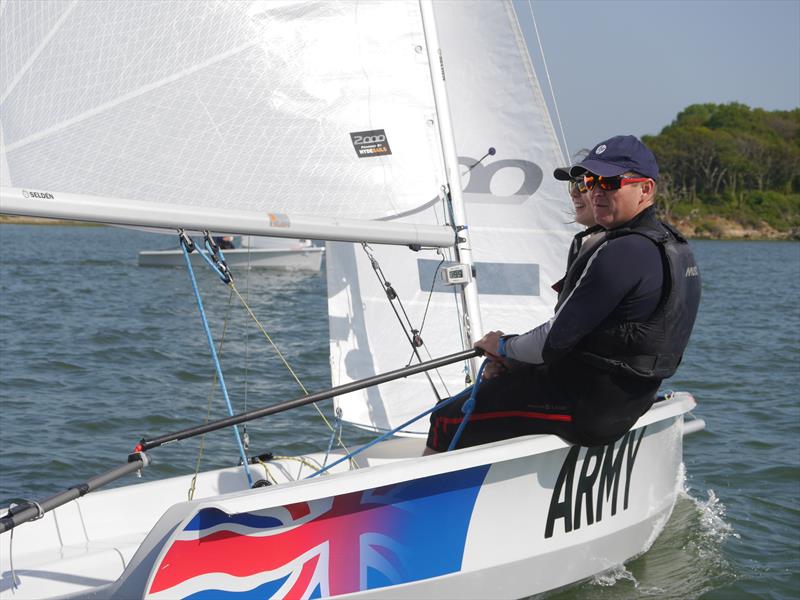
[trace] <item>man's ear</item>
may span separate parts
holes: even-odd
[[[649,201],[653,201],[655,197],[656,186],[656,182],[652,179],[648,179],[647,181],[641,183],[642,200]]]

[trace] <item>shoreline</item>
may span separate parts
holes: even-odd
[[[88,227],[102,227],[102,224],[70,220],[66,220],[47,218],[10,215],[0,214],[0,225],[8,224],[13,225],[38,225],[65,226]]]
[[[700,219],[689,219],[691,218],[668,220],[688,239],[719,240],[796,241],[800,241],[800,230],[794,227],[788,231],[781,231],[762,221],[758,226],[747,225],[717,216],[707,216]]]

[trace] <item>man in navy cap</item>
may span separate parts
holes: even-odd
[[[597,145],[584,160],[570,169],[570,176],[575,177],[584,177],[584,182],[592,191],[592,201],[595,221],[606,229],[613,229],[627,222],[654,203],[656,181],[660,175],[655,157],[649,149],[635,137],[630,136],[616,136]]]
[[[698,268],[687,242],[677,231],[657,219],[654,206],[658,166],[652,152],[634,136],[616,136],[595,146],[586,158],[570,169],[570,177],[581,177],[590,194],[595,222],[605,229],[604,238],[589,251],[578,256],[569,266],[553,318],[522,335],[506,335],[499,331],[490,332],[475,344],[494,362],[501,362],[507,371],[492,369],[493,376],[480,383],[473,413],[458,439],[458,448],[531,433],[553,433],[580,445],[608,444],[621,437],[653,403],[661,381],[675,373],[688,341],[699,305],[700,285]],[[429,451],[446,450],[464,418],[459,403],[454,403],[432,414],[428,443]]]

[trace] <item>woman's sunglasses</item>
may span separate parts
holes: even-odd
[[[583,178],[577,178],[569,180],[569,190],[570,194],[579,193],[581,194],[587,192],[589,188],[585,185]]]
[[[595,185],[599,185],[600,189],[607,191],[617,190],[625,185],[644,182],[650,180],[650,178],[638,177],[630,177],[620,176],[608,177],[589,175],[584,175],[583,182],[586,189],[590,190],[594,189]]]

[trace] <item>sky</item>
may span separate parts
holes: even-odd
[[[789,110],[800,107],[800,0],[530,0],[570,154],[617,134],[657,134],[690,104],[737,102],[770,110]],[[531,19],[528,0],[513,0],[546,99],[550,95]],[[558,131],[557,116],[551,107],[551,116]]]

